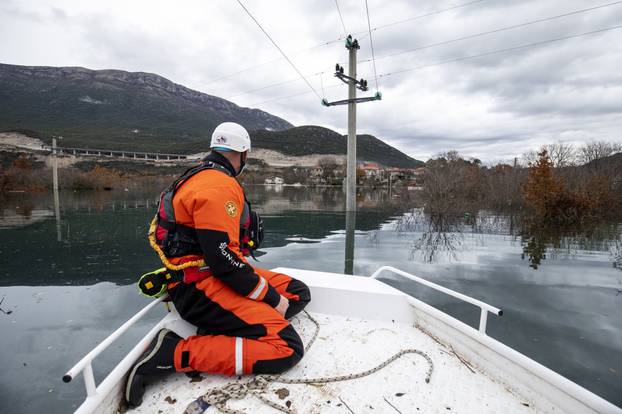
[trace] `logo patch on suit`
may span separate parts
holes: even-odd
[[[235,217],[237,214],[237,208],[234,202],[233,201],[229,201],[225,203],[225,209],[227,213],[230,217]]]

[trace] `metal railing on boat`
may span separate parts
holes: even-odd
[[[468,303],[472,304],[480,308],[480,316],[479,327],[478,329],[481,333],[486,334],[487,320],[488,312],[492,313],[498,316],[503,314],[502,310],[486,303],[463,294],[444,287],[417,276],[411,274],[391,266],[382,266],[371,275],[371,278],[377,279],[380,274],[386,271],[402,276],[408,279],[431,288],[435,290],[439,291]]]
[[[84,378],[87,394],[87,398],[95,396],[99,390],[95,382],[92,365],[92,361],[107,348],[140,319],[148,312],[167,297],[167,295],[154,300],[142,309],[94,348],[68,371],[63,377],[63,382],[69,382],[82,372]],[[145,338],[150,337],[149,333]]]

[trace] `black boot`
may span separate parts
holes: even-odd
[[[175,372],[174,361],[174,352],[177,345],[182,338],[169,329],[162,329],[156,336],[147,349],[132,368],[129,375],[125,391],[125,398],[129,405],[134,406],[139,406],[142,402],[143,395],[148,382],[152,382],[170,373]]]

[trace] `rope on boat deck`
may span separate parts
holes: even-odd
[[[306,384],[315,385],[363,378],[379,371],[404,355],[409,354],[416,354],[422,356],[428,363],[428,368],[425,379],[426,383],[430,382],[434,367],[433,361],[428,354],[420,350],[412,348],[408,348],[400,351],[378,365],[365,371],[345,375],[309,378],[284,378],[280,375],[257,375],[252,379],[245,382],[232,382],[220,387],[213,388],[186,407],[184,414],[199,414],[204,412],[209,406],[213,406],[225,414],[247,414],[243,411],[226,407],[227,401],[231,399],[242,399],[250,394],[269,406],[284,413],[293,414],[295,410],[272,401],[264,395],[272,383],[299,384]],[[308,319],[314,323],[316,329],[311,339],[305,349],[309,350],[317,338],[320,330],[319,322],[305,310],[304,312]]]

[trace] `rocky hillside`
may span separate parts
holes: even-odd
[[[282,130],[293,126],[287,121],[260,110],[240,107],[229,101],[189,89],[157,75],[139,72],[133,73],[116,70],[101,70],[97,71],[74,67],[32,67],[0,64],[0,131],[22,131],[43,139],[53,134],[64,136],[63,146],[88,146],[98,148],[123,148],[152,151],[161,151],[166,147],[169,152],[190,152],[204,143],[205,131],[210,131],[221,122],[230,121],[238,122],[250,130],[265,129]]]

